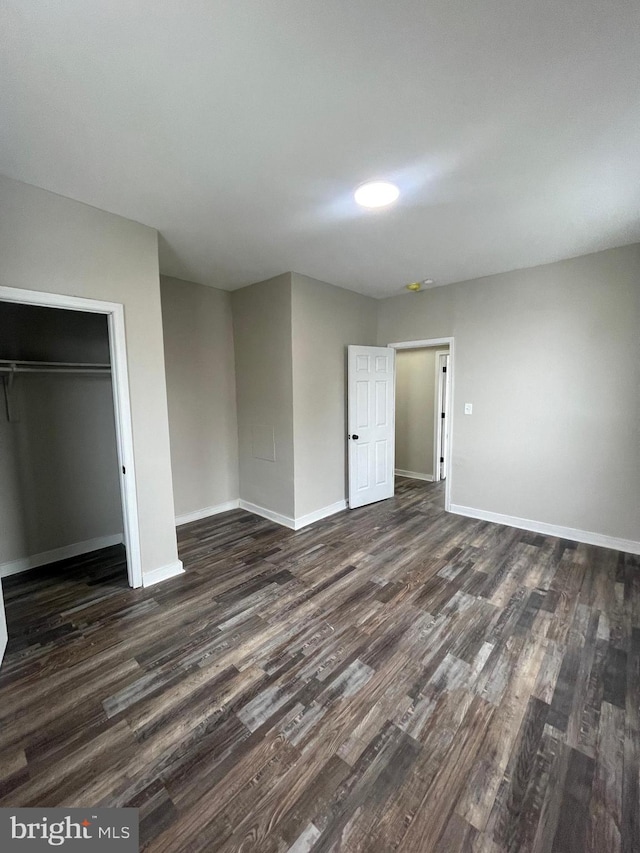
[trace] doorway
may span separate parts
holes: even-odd
[[[394,471],[401,474],[396,463],[395,426],[397,413],[396,394],[396,357],[399,351],[431,349],[438,355],[432,368],[432,399],[436,401],[433,414],[433,439],[425,447],[434,467],[425,480],[444,479],[444,509],[450,512],[452,484],[452,450],[454,387],[454,337],[398,342],[379,347],[348,346],[347,395],[347,473],[349,493],[349,507],[352,509],[394,496]],[[438,376],[444,372],[444,381]]]
[[[453,401],[454,373],[454,337],[389,343],[389,347],[396,351],[396,435],[404,429],[407,440],[403,448],[397,440],[396,447],[396,474],[435,482],[445,480],[445,510],[450,511],[451,504]],[[413,395],[413,402],[408,405],[403,400],[403,389]],[[406,468],[401,464],[403,460],[408,463]],[[404,353],[409,357],[405,362]]]
[[[128,584],[133,587],[142,587],[142,577],[132,433],[126,351],[124,312],[122,304],[101,302],[90,299],[4,287],[0,287],[0,302],[39,307],[104,316],[106,321],[115,434],[115,451],[117,462],[117,488],[120,494],[122,513],[123,538],[126,552]],[[18,374],[18,364],[12,371],[10,358],[8,368],[4,365],[3,377],[4,405],[10,410],[11,403],[10,384]],[[74,365],[74,369],[91,370],[94,366],[89,362]],[[25,371],[30,370],[28,363],[19,365]],[[106,365],[96,365],[94,369],[103,368]],[[58,365],[59,369],[65,370],[65,366]]]
[[[395,424],[395,451],[396,455],[395,472],[397,476],[430,482],[436,482],[446,478],[446,442],[448,434],[448,397],[447,390],[448,348],[423,348],[401,349],[396,355],[395,390],[396,411]]]

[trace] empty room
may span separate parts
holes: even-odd
[[[49,849],[220,853],[637,853],[640,841],[640,7],[625,0],[539,2],[412,0],[147,0],[38,3],[8,0],[0,6],[0,842],[3,851]]]

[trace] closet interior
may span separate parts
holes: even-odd
[[[106,315],[0,301],[0,512],[3,520],[0,541],[0,577],[16,575],[33,578],[32,569],[44,566],[61,576],[74,562],[69,558],[118,546],[121,558],[111,562],[118,577],[127,580],[123,540],[123,525],[110,356],[108,321]]]

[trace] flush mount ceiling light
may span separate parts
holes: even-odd
[[[417,293],[421,291],[424,285],[427,287],[435,283],[433,279],[427,279],[417,282],[413,282],[405,285],[405,289],[411,292]]]
[[[355,190],[354,197],[357,203],[362,206],[368,208],[378,208],[387,206],[396,201],[399,196],[399,188],[394,184],[384,181],[373,181],[362,184]]]

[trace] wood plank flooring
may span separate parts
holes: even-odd
[[[142,846],[153,853],[257,851],[264,853],[433,853],[528,851],[535,853],[629,853],[640,850],[640,569],[638,557],[445,514],[441,486],[400,479],[395,499],[338,515],[295,533],[239,510],[181,527],[178,535],[186,574],[144,591],[128,589],[120,550],[111,549],[55,567],[4,580],[11,643],[0,676],[0,806],[106,805],[139,807]]]

